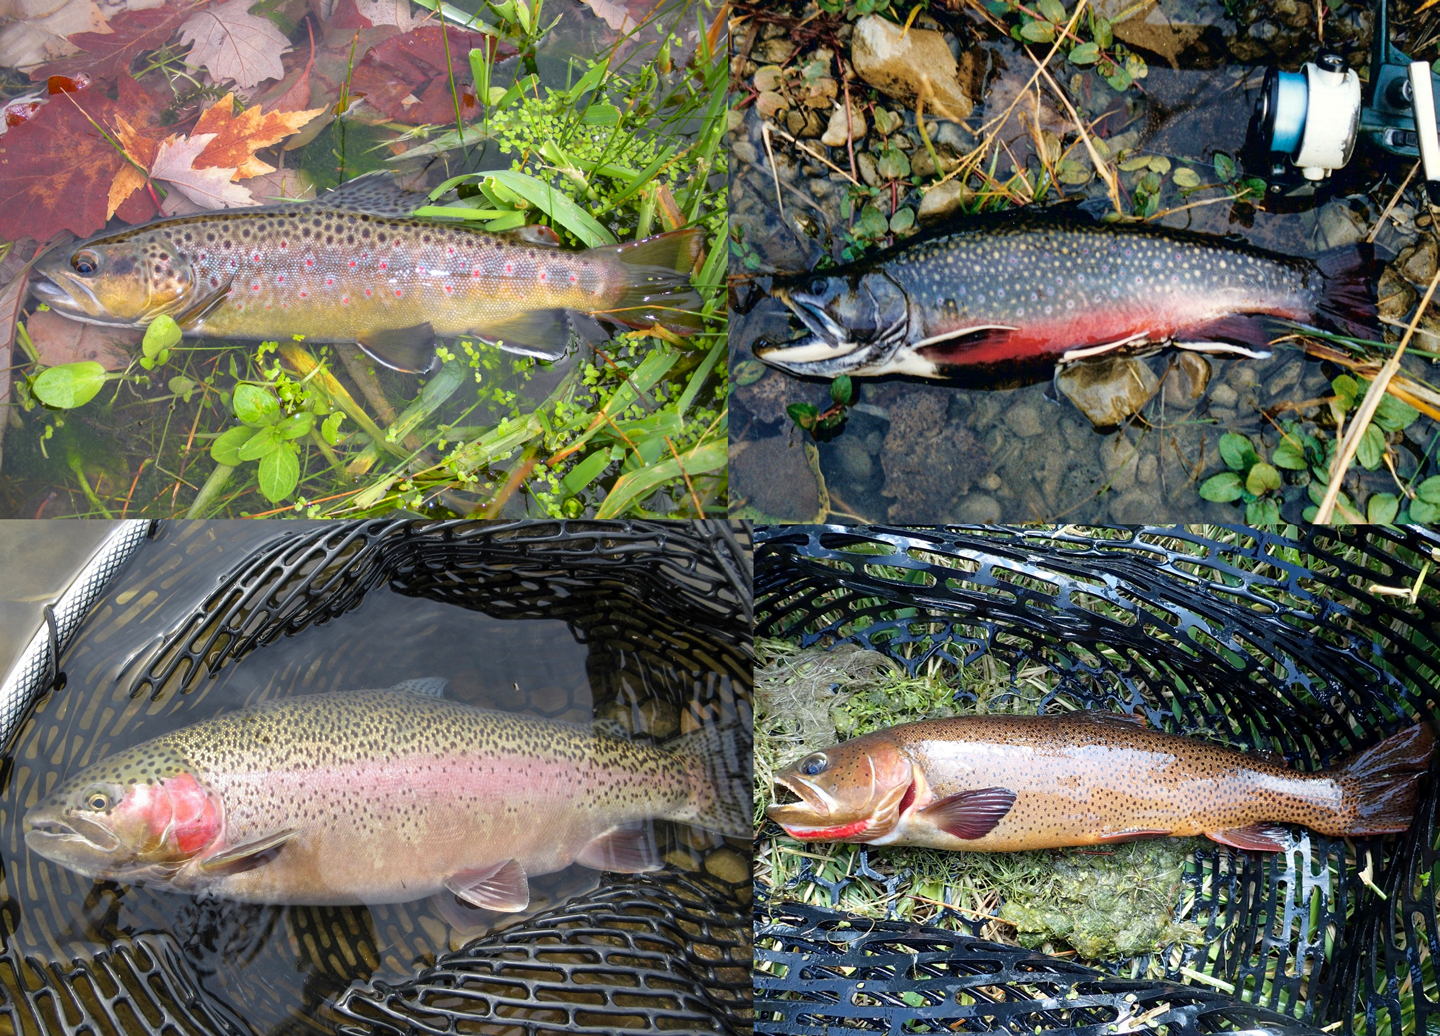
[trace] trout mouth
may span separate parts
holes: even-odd
[[[64,284],[45,273],[37,270],[32,273],[31,291],[33,295],[52,309],[69,318],[88,323],[105,326],[131,328],[139,326],[136,322],[107,315],[103,306],[90,288],[83,283],[67,278]]]
[[[850,333],[827,313],[822,298],[776,286],[772,292],[809,331],[810,335],[793,342],[755,349],[755,355],[764,362],[797,375],[820,376],[834,376],[865,366],[875,348],[852,340]]]
[[[28,819],[25,840],[28,847],[47,858],[54,858],[54,854],[67,848],[112,853],[120,848],[120,841],[114,834],[99,825],[77,818],[60,819],[56,816],[42,816]]]

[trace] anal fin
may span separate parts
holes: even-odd
[[[488,867],[461,871],[447,877],[443,886],[460,899],[473,906],[495,911],[511,913],[522,911],[529,905],[530,897],[527,872],[517,860],[510,859]]]
[[[1205,836],[1223,845],[1250,851],[1273,852],[1284,850],[1289,840],[1289,833],[1284,827],[1266,822],[1259,822],[1243,827],[1205,832]]]
[[[591,840],[576,857],[576,862],[596,870],[624,873],[640,873],[659,869],[662,864],[650,823],[641,823],[613,828]]]
[[[1010,810],[1016,799],[1015,793],[1005,788],[990,787],[965,791],[937,800],[918,811],[917,815],[957,838],[965,840],[980,839],[993,830]]]
[[[1203,352],[1237,353],[1258,358],[1268,357],[1271,353],[1270,340],[1274,318],[1256,315],[1233,314],[1203,324],[1181,328],[1173,336],[1178,347]]]
[[[556,308],[526,311],[504,321],[471,330],[473,335],[505,351],[551,361],[560,360],[570,351],[571,330],[566,310]]]
[[[375,361],[391,369],[407,373],[424,373],[433,367],[436,359],[435,346],[435,334],[429,322],[409,327],[366,332],[357,337],[357,345]]]

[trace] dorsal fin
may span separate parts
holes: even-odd
[[[439,699],[443,697],[449,681],[445,678],[432,677],[430,678],[418,678],[400,682],[393,686],[390,690],[403,693],[410,693]]]
[[[406,190],[399,186],[390,171],[378,170],[351,179],[319,196],[310,204],[392,217],[409,217],[419,207],[430,203],[427,194]]]

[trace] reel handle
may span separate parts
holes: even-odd
[[[1430,63],[1423,61],[1415,61],[1408,65],[1407,76],[1415,126],[1417,146],[1426,182],[1427,193],[1433,205],[1440,200],[1440,132],[1437,128],[1436,110]]]

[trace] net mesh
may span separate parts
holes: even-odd
[[[356,522],[287,526],[171,522],[118,575],[60,660],[69,685],[41,702],[9,746],[0,812],[0,935],[0,1032],[121,1036],[145,1034],[298,1034],[419,1032],[437,1024],[431,1005],[447,1003],[443,1032],[527,1034],[555,1031],[555,1018],[604,1017],[610,1031],[748,1032],[749,982],[735,971],[749,956],[748,861],[719,838],[664,824],[657,833],[668,869],[653,875],[618,878],[574,899],[570,887],[541,875],[531,886],[542,911],[463,946],[423,902],[370,907],[280,907],[206,900],[88,881],[27,852],[20,823],[26,808],[57,780],[153,722],[167,730],[217,708],[212,692],[248,656],[282,651],[282,637],[333,622],[337,637],[284,656],[264,693],[315,692],[361,686],[381,664],[426,673],[437,602],[476,614],[476,630],[493,637],[497,620],[558,619],[583,646],[584,666],[576,686],[505,690],[514,710],[556,716],[637,714],[660,704],[689,722],[748,723],[751,670],[749,529],[741,524],[636,522]],[[366,597],[382,590],[432,604],[381,609],[384,640],[343,634]],[[489,998],[473,991],[486,969],[505,989]],[[545,969],[515,982],[518,953]],[[662,962],[660,946],[684,951]]]
[[[1006,663],[1011,674],[1040,667],[1050,676],[1040,711],[1062,697],[1069,706],[1144,714],[1152,726],[1280,754],[1296,769],[1314,770],[1438,711],[1435,637],[1440,629],[1440,596],[1426,583],[1440,535],[1423,529],[1308,530],[1295,540],[1247,528],[1195,530],[1168,527],[895,529],[876,527],[763,527],[755,557],[757,632],[813,646],[852,643],[885,653],[914,673],[938,658],[962,671],[986,655]],[[1306,832],[1284,853],[1251,855],[1216,845],[1198,852],[1185,873],[1204,943],[1165,955],[1166,979],[1186,979],[1202,999],[1224,990],[1251,1005],[1223,1015],[1288,1032],[1289,1018],[1335,1032],[1383,1035],[1440,1031],[1436,984],[1437,790],[1432,766],[1414,826],[1403,836],[1348,842]],[[759,1014],[764,1032],[811,1032],[854,1012],[853,995],[817,1006],[800,968],[765,977]],[[926,1031],[911,1003],[884,995],[908,990],[915,974],[882,968],[865,986],[866,1016],[879,1031]],[[994,1012],[947,978],[911,992],[943,991],[946,1006],[926,1014],[961,1030],[1002,1028]],[[775,905],[795,928],[756,954],[769,968],[797,939],[818,938],[818,918]],[[1002,998],[1037,1012],[1029,1031],[1071,1027],[1034,995],[1011,991]],[[1173,1033],[1233,1027],[1207,1006],[1166,1021]],[[953,911],[941,915],[961,928],[976,923]],[[841,890],[859,875],[830,883],[833,902]],[[799,1014],[783,1005],[794,997],[808,1004]],[[1002,957],[991,976],[1004,987]]]

